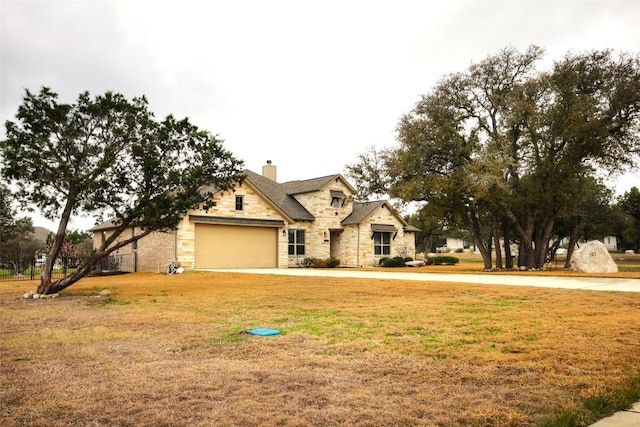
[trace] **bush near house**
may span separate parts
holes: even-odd
[[[304,259],[301,263],[301,267],[312,268],[334,268],[340,265],[340,260],[335,258],[321,259],[310,257]]]
[[[381,257],[378,263],[379,266],[388,267],[403,267],[405,266],[405,262],[412,261],[413,261],[413,258],[409,257],[403,257],[397,256],[392,258],[388,257]]]
[[[459,263],[459,258],[451,256],[433,256],[435,257],[430,257],[426,260],[425,261],[427,265],[454,265]]]
[[[340,265],[340,260],[335,258],[329,258],[326,262],[326,266],[329,268],[334,268]]]

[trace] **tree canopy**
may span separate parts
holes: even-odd
[[[499,235],[519,243],[520,264],[528,268],[541,268],[548,256],[549,245],[560,218],[572,218],[583,202],[597,170],[616,172],[636,161],[640,146],[640,61],[638,56],[601,51],[567,55],[554,63],[550,70],[540,71],[535,68],[543,56],[543,49],[533,46],[523,52],[508,47],[463,71],[446,76],[401,119],[397,131],[398,145],[387,152],[382,170],[389,183],[389,195],[409,201],[421,201],[439,211],[447,211],[449,223],[457,223],[469,230],[485,261],[485,268],[491,268],[491,242],[498,242]]]
[[[59,103],[57,93],[43,87],[37,94],[27,90],[14,120],[6,122],[6,139],[0,141],[1,175],[17,187],[16,196],[22,207],[35,207],[48,218],[59,220],[56,236],[50,248],[38,293],[53,293],[65,288],[87,274],[94,265],[114,251],[153,232],[175,229],[187,211],[198,206],[211,207],[213,190],[228,190],[243,179],[240,161],[223,147],[223,141],[208,131],[200,130],[187,119],[179,120],[170,115],[160,121],[155,119],[144,97],[128,100],[123,95],[111,92],[92,97],[88,92],[80,94],[74,104]],[[117,227],[114,234],[106,240],[91,259],[70,276],[55,282],[51,282],[51,268],[63,245],[71,216],[82,212],[90,213],[99,219],[109,216],[115,218]],[[142,233],[123,240],[117,239],[123,230],[133,225],[142,229]]]

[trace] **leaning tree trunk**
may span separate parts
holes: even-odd
[[[46,261],[41,274],[40,284],[37,289],[37,294],[49,294],[56,293],[52,285],[52,273],[55,262],[61,250],[64,241],[69,220],[71,215],[73,203],[70,196],[62,214],[55,238],[48,252]]]

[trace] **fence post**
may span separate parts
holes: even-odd
[[[35,269],[36,265],[36,260],[35,258],[31,258],[30,269],[30,280],[34,280]]]

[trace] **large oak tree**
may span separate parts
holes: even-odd
[[[71,285],[84,276],[102,259],[114,251],[155,231],[174,230],[187,211],[198,206],[210,207],[213,189],[227,190],[242,179],[242,163],[226,150],[218,137],[196,127],[187,119],[178,120],[170,115],[162,120],[156,120],[144,97],[128,100],[123,95],[110,92],[93,97],[87,92],[80,94],[74,104],[59,103],[57,94],[45,87],[37,93],[26,91],[14,121],[6,121],[6,139],[0,141],[1,175],[17,187],[16,196],[23,207],[36,207],[48,218],[60,221],[55,238],[50,247],[37,292],[47,294],[57,292]],[[97,218],[114,217],[117,225],[114,233],[105,240],[92,257],[69,276],[56,281],[51,280],[53,264],[60,253],[71,216],[82,212],[94,213]],[[144,231],[134,236],[120,240],[119,235],[132,224]]]
[[[523,53],[508,47],[461,72],[446,76],[403,117],[398,126],[398,146],[385,153],[384,175],[392,197],[425,202],[441,211],[446,208],[451,220],[468,229],[483,256],[486,269],[491,267],[491,241],[497,241],[497,229],[515,232],[513,238],[520,243],[520,264],[528,268],[540,268],[547,259],[549,246],[558,218],[571,218],[584,200],[581,193],[598,169],[614,172],[633,163],[640,148],[640,61],[638,56],[601,51],[567,55],[546,71],[539,71],[536,67],[544,55],[541,48],[531,47]]]

